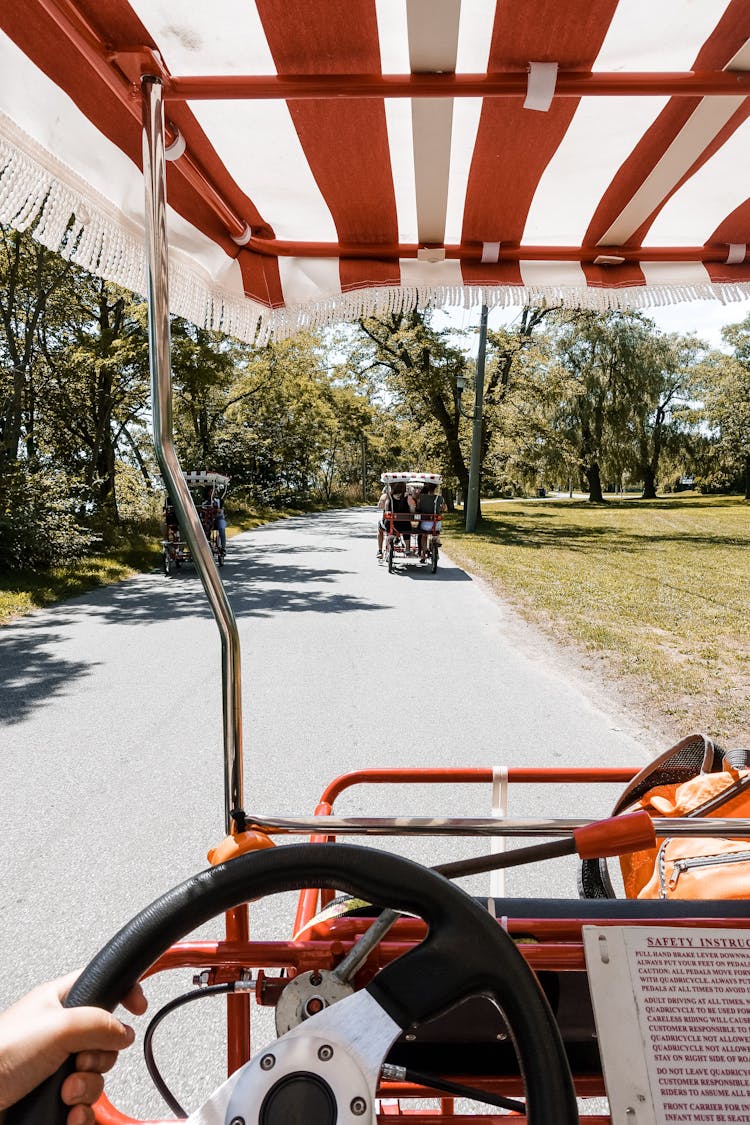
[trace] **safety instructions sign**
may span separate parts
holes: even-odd
[[[587,968],[606,1087],[614,1125],[665,1125],[673,1123],[750,1123],[750,930],[677,927],[585,927],[583,931]]]

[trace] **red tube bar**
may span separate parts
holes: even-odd
[[[165,88],[164,100],[298,100],[302,99],[508,97],[526,97],[528,88],[528,70],[479,74],[409,74],[403,75],[357,74],[242,76],[173,76]],[[750,95],[750,73],[737,71],[681,72],[590,72],[567,70],[558,72],[554,97],[609,96],[677,96]]]
[[[329,783],[320,800],[332,807],[337,797],[348,788],[361,784],[395,784],[410,783],[433,784],[459,784],[492,783],[494,773],[488,768],[468,769],[378,769],[354,771],[340,776]],[[517,784],[530,783],[536,784],[545,783],[560,784],[567,783],[621,783],[630,781],[639,770],[632,767],[603,768],[595,769],[585,767],[561,769],[539,767],[529,768],[522,767],[508,769],[508,782]]]
[[[624,262],[695,261],[726,263],[728,244],[684,247],[557,246],[553,245],[528,246],[500,244],[498,262],[537,261],[549,260],[594,263],[599,256],[623,258]],[[383,259],[416,259],[420,250],[428,248],[415,243],[364,243],[312,242],[266,239],[251,237],[246,244],[247,248],[265,256],[280,257]],[[448,244],[440,247],[448,260],[482,262],[482,244]]]

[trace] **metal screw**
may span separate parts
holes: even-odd
[[[324,1044],[317,1050],[318,1058],[322,1061],[329,1061],[333,1055],[333,1049],[330,1045]]]
[[[350,1105],[351,1112],[355,1115],[358,1116],[365,1114],[367,1108],[367,1104],[364,1098],[360,1097],[355,1097],[352,1101]]]
[[[412,1033],[406,1033],[404,1038],[408,1041],[412,1041],[416,1040],[416,1034]]]
[[[276,1060],[274,1054],[265,1054],[260,1061],[260,1067],[265,1071],[271,1070],[275,1065]]]
[[[239,1116],[237,1116],[231,1119],[230,1125],[245,1125],[245,1119]]]
[[[309,979],[309,983],[315,987],[319,986],[322,982],[322,973],[315,971],[311,973]]]

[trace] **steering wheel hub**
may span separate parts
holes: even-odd
[[[286,1076],[276,1083],[268,1093],[261,1106],[259,1117],[259,1125],[337,1125],[337,1102],[331,1087],[320,1076],[307,1072],[295,1072]]]

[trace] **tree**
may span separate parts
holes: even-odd
[[[602,314],[582,311],[558,315],[557,350],[560,363],[570,377],[570,392],[561,403],[560,417],[570,445],[577,450],[578,466],[587,480],[591,502],[603,502],[603,474],[619,485],[626,473],[643,481],[643,498],[655,497],[659,463],[666,443],[679,430],[680,409],[689,397],[690,373],[700,344],[696,340],[665,336],[656,332],[653,323],[637,312],[610,312]]]
[[[172,369],[175,409],[175,425],[179,449],[186,462],[201,468],[220,469],[222,437],[228,413],[237,404],[255,397],[262,392],[267,376],[262,373],[253,374],[251,367],[251,350],[217,332],[199,328],[181,318],[174,318],[171,329],[172,351]]]
[[[244,490],[250,499],[271,506],[301,504],[311,499],[332,499],[353,472],[352,450],[361,451],[361,435],[370,427],[372,415],[367,396],[350,383],[347,372],[339,367],[330,368],[323,339],[314,333],[298,333],[295,337],[258,349],[249,349],[227,393],[228,405],[214,445],[219,467],[233,476],[234,484]]]
[[[113,285],[77,271],[69,287],[70,312],[65,325],[45,324],[41,339],[42,351],[49,375],[45,398],[44,448],[57,461],[81,477],[96,512],[108,523],[117,523],[116,464],[119,451],[136,458],[148,483],[148,473],[140,451],[140,435],[148,402],[148,347],[144,304]]]
[[[704,417],[712,428],[715,438],[715,446],[724,479],[729,483],[733,478],[741,478],[746,499],[750,499],[750,316],[739,324],[730,326],[721,331],[723,338],[733,349],[731,356],[720,352],[713,352],[708,355],[701,371],[703,383]]]
[[[456,388],[456,375],[465,375],[467,368],[466,356],[459,348],[449,342],[447,329],[442,331],[431,328],[429,311],[412,310],[359,321],[364,350],[359,359],[361,370],[371,372],[383,378],[392,401],[402,409],[408,422],[424,437],[426,428],[436,425],[441,436],[440,460],[445,459],[451,476],[467,495],[469,476],[460,438],[461,421]]]
[[[45,326],[58,322],[66,304],[63,294],[70,280],[72,266],[37,243],[29,236],[0,225],[0,470],[12,466],[23,452],[28,459],[36,456],[35,426],[40,385],[44,374],[41,359],[40,334]]]
[[[703,347],[695,337],[663,336],[649,332],[641,337],[624,372],[625,389],[630,401],[634,447],[632,465],[634,475],[643,481],[642,499],[655,499],[661,457],[670,446],[673,452],[686,424],[691,420],[690,403],[698,353]]]

